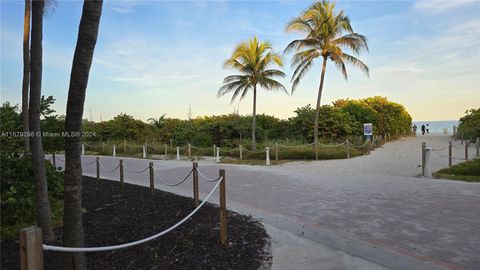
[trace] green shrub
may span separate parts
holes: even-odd
[[[460,138],[463,134],[464,139],[470,139],[470,137],[473,141],[478,137],[480,137],[480,108],[478,109],[473,109],[466,111],[466,115],[461,118],[460,119],[460,123],[458,127],[458,131],[457,133]]]

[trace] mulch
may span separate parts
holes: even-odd
[[[219,245],[219,208],[207,202],[193,217],[176,229],[165,235],[150,242],[129,248],[113,251],[86,253],[87,269],[255,269],[269,268],[271,264],[270,239],[262,224],[253,218],[228,211],[228,243],[224,248]],[[147,187],[125,184],[123,191],[117,182],[104,180],[98,181],[85,177],[83,204],[84,209],[84,225],[86,246],[99,246],[120,244],[144,238],[161,231],[176,223],[191,212],[194,208],[192,199],[157,190],[152,195]],[[18,241],[14,240],[1,242],[1,269],[19,269]],[[61,253],[48,251],[44,253],[45,269],[61,269]],[[57,237],[57,244],[61,245],[61,228],[57,228],[55,232]]]

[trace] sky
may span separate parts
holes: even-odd
[[[284,31],[286,23],[310,5],[310,1],[119,1],[105,0],[98,38],[87,90],[84,118],[96,121],[110,119],[122,112],[144,121],[164,115],[187,119],[190,105],[193,116],[229,114],[238,108],[240,114],[251,114],[253,101],[252,93],[239,102],[230,103],[230,96],[216,97],[225,76],[237,73],[233,70],[223,69],[223,63],[231,54],[235,45],[254,36],[271,42],[275,51],[282,52],[288,43],[302,36]],[[370,76],[366,77],[361,71],[351,66],[347,67],[349,77],[347,82],[333,64],[327,65],[322,104],[331,104],[334,100],[347,98],[354,99],[385,95],[389,100],[403,104],[415,120],[457,120],[470,108],[480,108],[480,0],[352,1],[337,0],[337,10],[345,10],[355,31],[368,37],[369,52],[361,53],[360,58],[370,67]],[[59,115],[65,112],[70,73],[82,9],[83,1],[57,0],[55,8],[47,9],[44,21],[42,95],[53,95],[56,100],[54,108]],[[24,0],[1,0],[0,5],[0,56],[0,101],[21,104],[22,62],[22,47]],[[322,62],[318,61],[293,93],[258,90],[257,112],[284,118],[292,117],[296,108],[316,103]],[[290,90],[292,71],[290,64],[291,54],[283,55],[287,78],[279,80]]]

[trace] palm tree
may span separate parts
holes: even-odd
[[[40,104],[42,77],[42,38],[43,26],[44,0],[32,1],[32,17],[30,59],[30,99],[28,113],[29,111],[29,130],[37,135],[30,138],[30,147],[32,155],[32,166],[35,185],[36,215],[38,225],[42,230],[44,239],[51,241],[54,237],[52,226],[51,211],[48,195],[48,190],[45,167],[45,160],[42,142],[42,137],[38,134],[41,132],[40,123]]]
[[[70,78],[67,103],[65,125],[65,132],[73,134],[81,133],[82,128],[82,118],[84,109],[85,95],[97,37],[103,2],[102,0],[85,0],[81,18]],[[84,238],[82,222],[82,192],[83,188],[82,179],[81,152],[81,140],[80,136],[70,136],[65,139],[65,174],[63,244],[66,246],[83,246],[84,242]],[[64,253],[63,269],[85,269],[85,258],[83,253]]]
[[[153,118],[149,118],[148,121],[150,124],[154,126],[154,127],[159,129],[163,127],[165,120],[165,114],[164,114],[157,119]]]
[[[256,131],[256,108],[257,86],[260,86],[267,90],[283,90],[288,94],[286,88],[279,82],[274,79],[276,77],[285,77],[285,74],[279,70],[270,67],[276,65],[283,68],[281,56],[272,50],[272,45],[268,42],[261,42],[255,37],[247,42],[242,42],[236,46],[230,58],[225,61],[224,68],[232,68],[237,70],[242,74],[236,75],[231,75],[226,77],[223,82],[224,85],[219,89],[217,97],[220,97],[228,93],[233,92],[231,103],[240,95],[240,99],[244,98],[250,90],[253,90],[253,107],[252,130],[252,150],[256,150],[255,129]]]
[[[24,28],[23,45],[23,71],[22,94],[22,117],[23,131],[27,132],[29,131],[28,96],[29,85],[30,67],[30,26],[31,0],[25,0]],[[26,154],[30,151],[29,143],[29,139],[26,135],[24,138],[24,148]]]
[[[317,160],[318,158],[318,128],[319,112],[326,68],[328,59],[332,61],[342,73],[346,81],[348,77],[345,64],[347,63],[360,68],[368,77],[369,71],[367,66],[360,60],[354,56],[345,52],[344,49],[350,49],[356,57],[365,48],[368,52],[367,38],[353,31],[349,18],[345,15],[343,10],[339,12],[335,12],[335,3],[330,3],[325,0],[314,2],[311,6],[297,17],[293,18],[287,25],[286,32],[296,31],[305,35],[304,39],[298,39],[291,42],[286,48],[284,53],[295,51],[291,63],[294,73],[292,77],[292,93],[294,92],[300,81],[311,68],[315,60],[319,58],[323,59],[316,108],[314,134],[315,154]]]

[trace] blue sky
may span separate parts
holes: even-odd
[[[122,112],[143,120],[165,114],[170,117],[187,118],[190,103],[193,116],[231,113],[237,105],[241,114],[252,114],[252,95],[232,105],[228,96],[217,99],[216,95],[224,77],[235,71],[223,70],[223,63],[237,43],[254,36],[271,42],[275,50],[282,51],[289,42],[300,36],[284,32],[285,23],[310,5],[311,1],[105,1],[98,40],[88,86],[84,117],[107,120]],[[411,1],[337,1],[337,9],[343,9],[350,18],[355,31],[369,37],[370,52],[362,54],[360,58],[367,63],[371,70],[369,79],[353,67],[348,68],[350,78],[346,82],[333,64],[328,64],[322,104],[328,104],[339,98],[360,98],[378,95],[387,96],[390,100],[404,104],[415,120],[442,120],[459,119],[467,109],[480,107],[480,1],[470,0],[451,1],[429,0]],[[57,99],[55,108],[59,114],[64,114],[71,67],[83,2],[58,0],[55,9],[47,11],[44,23],[43,94],[52,95]],[[22,42],[24,1],[1,0],[1,47],[0,86],[2,102],[20,103],[22,74]],[[270,114],[283,118],[293,116],[295,108],[315,103],[322,64],[318,62],[301,83],[293,95],[261,90],[258,95],[257,112]],[[290,89],[290,55],[285,55],[284,60],[287,77],[282,83]]]

